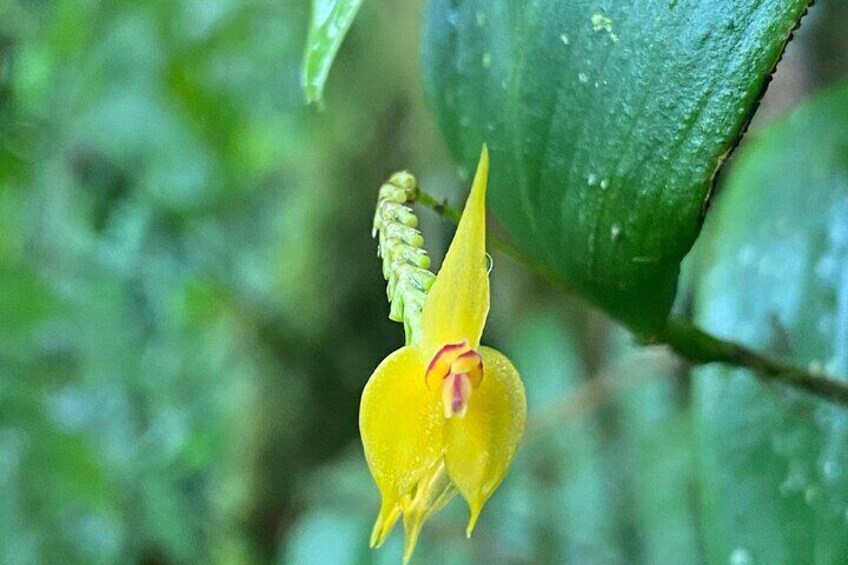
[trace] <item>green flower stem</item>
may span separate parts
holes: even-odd
[[[718,338],[694,326],[690,321],[671,317],[660,334],[646,338],[649,344],[665,344],[689,363],[699,365],[717,362],[751,369],[762,381],[770,383],[777,382],[809,393],[836,404],[848,407],[848,384],[829,376],[807,370],[791,363],[748,348],[737,343]],[[518,261],[563,291],[569,292],[568,286],[550,270],[530,259],[514,246],[494,236],[490,236],[492,246]],[[418,188],[415,200],[454,222],[458,221],[460,212]]]

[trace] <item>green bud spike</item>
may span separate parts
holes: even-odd
[[[378,239],[378,256],[383,258],[383,276],[387,281],[387,296],[390,303],[389,319],[404,323],[407,344],[416,343],[420,337],[421,320],[426,294],[435,280],[435,275],[429,271],[430,259],[423,247],[424,243],[423,237],[417,229],[419,219],[407,204],[415,200],[418,193],[416,180],[409,172],[396,173],[380,188],[373,225],[372,235]]]

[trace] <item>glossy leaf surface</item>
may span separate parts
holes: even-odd
[[[490,205],[518,245],[586,297],[638,331],[649,334],[663,325],[675,292],[680,261],[697,236],[715,172],[749,120],[788,38],[808,4],[801,0],[696,0],[595,2],[586,0],[483,1],[432,0],[429,4],[422,52],[429,98],[444,136],[456,159],[470,172],[482,142],[488,142],[491,155]]]

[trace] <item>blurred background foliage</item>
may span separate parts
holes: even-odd
[[[306,106],[298,82],[310,7],[306,0],[0,1],[0,563],[397,563],[402,547],[399,533],[378,553],[367,549],[367,536],[379,504],[358,441],[357,414],[360,389],[377,362],[402,342],[402,328],[388,321],[381,270],[369,232],[376,188],[393,171],[408,167],[430,191],[458,202],[462,189],[423,101],[418,50],[423,2],[366,1],[329,77],[324,112]],[[427,525],[416,555],[418,563],[597,563],[760,562],[743,547],[705,553],[689,370],[664,350],[637,348],[625,331],[496,254],[488,342],[508,352],[525,377],[531,416],[527,438],[511,473],[484,513],[473,540],[464,540],[464,508],[456,503]],[[817,4],[784,58],[753,131],[847,72],[848,10],[840,0],[822,0]],[[452,231],[449,224],[422,210],[427,245],[438,261]],[[691,307],[684,292],[678,309]]]

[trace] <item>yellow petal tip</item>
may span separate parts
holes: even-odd
[[[404,519],[405,535],[405,547],[403,559],[403,564],[406,565],[410,560],[414,552],[420,534],[424,519],[423,515],[415,513],[410,520]]]
[[[482,509],[482,506],[475,506],[471,508],[471,512],[470,516],[469,521],[466,528],[466,538],[470,538],[474,530]]]
[[[381,545],[382,529],[382,521],[378,518],[374,525],[369,542],[369,548],[373,549],[377,548]]]
[[[414,550],[414,544],[412,545],[407,547],[404,552],[403,559],[402,561],[403,565],[408,565],[412,557]]]
[[[472,184],[472,193],[481,192],[481,200],[485,199],[485,193],[488,186],[489,166],[489,159],[488,150],[486,144],[483,144],[474,180]]]
[[[369,547],[373,549],[381,547],[391,532],[400,514],[400,510],[397,504],[385,504],[384,502],[373,528],[369,542]]]

